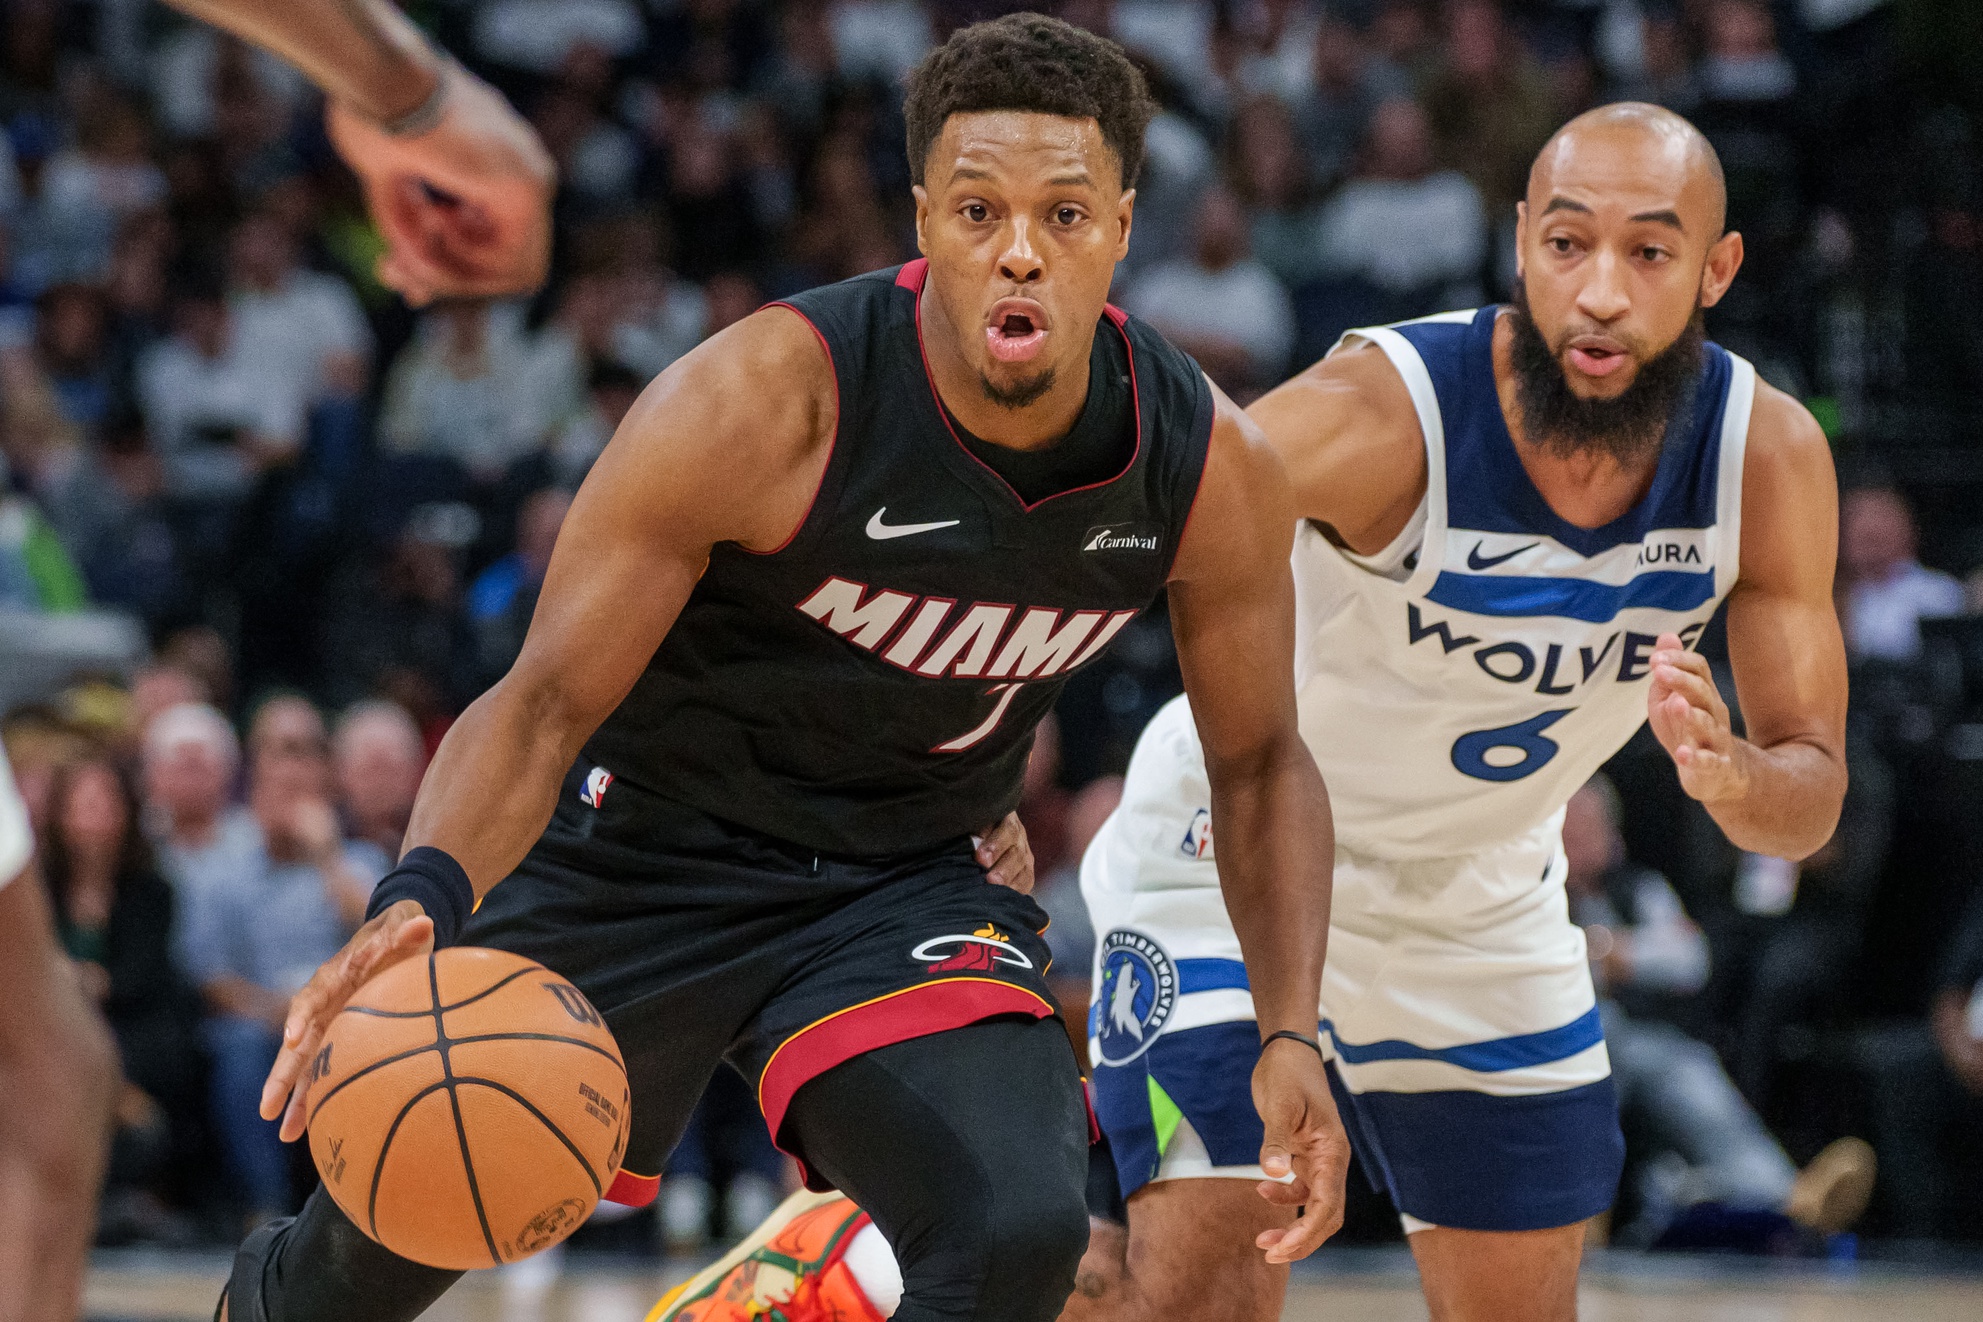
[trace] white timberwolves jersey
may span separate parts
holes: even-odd
[[[1632,735],[1645,717],[1651,652],[1657,635],[1673,631],[1691,645],[1738,577],[1742,471],[1755,378],[1750,364],[1709,343],[1698,387],[1671,424],[1650,490],[1625,516],[1596,530],[1570,525],[1548,506],[1523,469],[1499,407],[1491,358],[1495,308],[1352,332],[1382,349],[1410,389],[1426,444],[1428,488],[1423,507],[1392,548],[1368,558],[1346,555],[1309,524],[1298,535],[1293,560],[1298,606],[1297,677],[1302,728],[1329,787],[1340,842],[1378,859],[1415,860],[1467,854],[1538,828]]]

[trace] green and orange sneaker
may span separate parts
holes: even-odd
[[[746,1239],[718,1261],[663,1297],[649,1314],[645,1322],[885,1322],[861,1290],[843,1259],[858,1232],[869,1223],[868,1215],[838,1191],[820,1194],[802,1190],[788,1198]]]

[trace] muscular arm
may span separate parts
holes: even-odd
[[[1246,412],[1279,454],[1292,485],[1297,515],[1321,524],[1336,543],[1363,555],[1380,551],[1404,529],[1427,487],[1426,460],[1421,428],[1407,388],[1383,350],[1365,340],[1339,349],[1253,403]]]
[[[563,525],[522,651],[510,672],[472,705],[450,729],[422,782],[405,845],[439,847],[461,862],[480,896],[514,868],[548,823],[563,775],[589,736],[630,690],[679,613],[719,540],[767,550],[781,544],[802,519],[816,489],[835,424],[831,366],[811,330],[790,310],[774,308],[759,313],[698,347],[648,387],[588,476]]]
[[[435,90],[439,75],[438,60],[418,29],[388,0],[168,0],[174,7],[287,58],[328,94],[376,121],[390,121],[419,108]]]
[[[1244,414],[1221,395],[1204,477],[1169,588],[1180,661],[1205,753],[1219,843],[1216,856],[1222,890],[1243,951],[1261,1035],[1287,1029],[1312,1038],[1319,1020],[1319,987],[1327,940],[1334,848],[1326,789],[1298,730],[1293,681],[1293,586],[1288,563],[1295,517],[1282,463]],[[1341,1188],[1329,1189],[1331,1152],[1303,1151],[1321,1129],[1339,1135],[1327,1092],[1294,1099],[1300,1089],[1292,1079],[1269,1080],[1273,1071],[1311,1071],[1320,1078],[1319,1061],[1297,1044],[1276,1042],[1264,1050],[1254,1089],[1268,1133],[1262,1164],[1277,1173],[1269,1154],[1279,1147],[1283,1170],[1291,1163],[1316,1204],[1291,1231],[1267,1231],[1270,1262],[1302,1257],[1335,1228]]]
[[[1727,733],[1727,714],[1702,658],[1677,649],[1677,638],[1663,638],[1655,655],[1649,710],[1654,731],[1674,759],[1685,789],[1704,804],[1733,844],[1752,852],[1800,860],[1822,846],[1837,826],[1846,784],[1844,732],[1847,691],[1846,659],[1832,594],[1838,523],[1836,482],[1826,439],[1806,410],[1781,392],[1759,382],[1745,461],[1739,578],[1727,601],[1728,640],[1747,738]]]

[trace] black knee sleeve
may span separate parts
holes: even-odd
[[[861,1204],[890,1243],[903,1272],[904,1296],[894,1322],[1053,1322],[1070,1294],[1089,1230],[1085,1198],[1087,1122],[1078,1073],[1059,1021],[991,1021],[886,1047],[837,1067],[798,1090],[783,1132],[815,1169]]]
[[[311,1193],[300,1216],[270,1222],[251,1233],[237,1252],[226,1294],[230,1322],[410,1322],[428,1308],[463,1273],[424,1266],[389,1252],[353,1225],[320,1186]]]

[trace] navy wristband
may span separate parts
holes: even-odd
[[[368,921],[399,900],[411,899],[419,903],[434,923],[434,943],[437,950],[454,944],[475,905],[475,893],[466,872],[452,856],[438,848],[423,846],[412,849],[374,888],[365,914]]]

